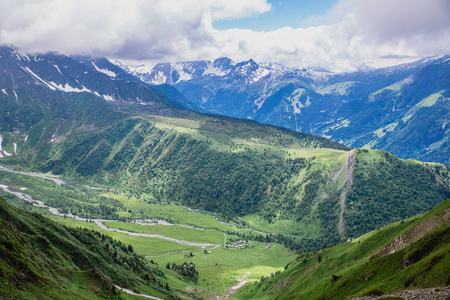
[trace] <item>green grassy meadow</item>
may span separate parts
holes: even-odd
[[[152,260],[157,263],[163,268],[168,262],[180,264],[187,262],[193,262],[199,273],[198,282],[189,281],[179,276],[174,271],[168,270],[166,271],[174,276],[169,277],[170,286],[185,291],[196,290],[203,295],[211,295],[227,293],[231,286],[235,285],[239,279],[245,275],[246,279],[250,281],[256,280],[263,276],[269,276],[283,269],[286,264],[290,262],[296,257],[295,253],[276,243],[271,243],[271,249],[265,249],[266,244],[252,241],[254,248],[224,250],[223,246],[224,234],[214,230],[200,230],[175,226],[151,225],[145,225],[117,222],[105,222],[108,227],[120,228],[124,230],[145,233],[153,233],[180,238],[184,236],[186,240],[211,243],[216,242],[221,245],[216,248],[207,248],[211,253],[205,254],[202,248],[180,245],[176,243],[157,238],[152,238],[137,236],[131,236],[126,234],[103,230],[94,223],[56,216],[48,217],[67,226],[92,229],[100,232],[124,243],[132,245],[137,254],[146,256],[148,260]],[[196,236],[208,231],[207,235],[196,240]],[[240,238],[231,235],[235,241]],[[160,229],[152,231],[155,227]],[[188,256],[191,252],[194,256]]]
[[[212,216],[195,212],[192,210],[179,206],[166,203],[154,203],[133,197],[111,193],[103,193],[102,196],[119,201],[127,209],[122,212],[123,216],[135,219],[139,216],[144,216],[148,218],[162,219],[174,224],[182,224],[202,228],[213,228],[224,231],[236,229],[234,227],[220,222]]]
[[[163,225],[142,225],[133,223],[121,222],[103,222],[107,227],[112,228],[134,232],[141,233],[157,234],[182,240],[201,243],[223,244],[224,240],[224,233],[218,231],[213,229],[205,229],[207,230],[190,228],[175,225],[171,226]]]
[[[196,247],[182,245],[169,241],[157,238],[153,238],[129,235],[117,232],[103,230],[94,223],[56,216],[47,216],[50,218],[60,223],[68,226],[86,228],[98,231],[111,237],[114,239],[119,240],[126,244],[131,244],[137,254],[145,256],[157,256],[164,255],[172,251],[192,251],[198,249]]]
[[[211,254],[205,254],[203,250],[198,250],[192,253],[196,256],[185,258],[183,253],[171,253],[171,254],[152,259],[162,266],[170,262],[180,263],[187,262],[193,262],[199,272],[198,284],[192,286],[201,290],[207,294],[222,294],[227,292],[231,286],[235,285],[239,279],[246,275],[246,279],[251,281],[259,279],[262,276],[267,276],[280,270],[289,262],[293,260],[296,256],[293,252],[278,244],[271,244],[272,248],[266,250],[264,243],[255,242],[255,247],[253,248],[226,250],[222,247],[210,250]]]

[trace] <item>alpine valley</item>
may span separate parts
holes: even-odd
[[[53,53],[29,55],[3,45],[0,53],[0,299],[231,299],[342,299],[363,296],[376,296],[416,289],[438,295],[447,295],[450,280],[449,255],[449,217],[450,179],[448,139],[449,101],[449,57],[440,57],[387,69],[362,71],[350,74],[333,74],[319,70],[295,70],[272,64],[257,64],[252,61],[236,64],[228,59],[205,62],[170,64],[131,68],[113,60],[66,56]],[[362,146],[383,148],[410,160],[402,159],[386,151],[351,147]]]

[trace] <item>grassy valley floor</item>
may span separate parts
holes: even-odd
[[[34,174],[22,174],[0,171],[0,177],[6,189],[0,189],[0,195],[16,206],[45,214],[49,218],[57,222],[71,227],[92,229],[133,247],[135,253],[146,257],[148,261],[157,264],[167,273],[169,286],[178,293],[181,298],[187,294],[210,298],[225,298],[246,282],[258,280],[262,277],[268,277],[280,271],[297,256],[294,252],[279,244],[259,242],[248,238],[242,238],[242,234],[249,236],[263,236],[265,232],[239,227],[235,224],[222,222],[212,215],[181,206],[165,203],[154,203],[144,200],[74,183],[58,182],[44,176],[29,176]],[[184,264],[185,262],[194,264],[198,274],[197,278],[184,277],[174,270],[166,269],[167,264]],[[45,198],[44,205],[66,207],[58,210],[35,206],[31,201],[39,201]],[[75,218],[71,208],[80,209],[84,216]],[[106,211],[110,210],[111,221],[100,217]]]

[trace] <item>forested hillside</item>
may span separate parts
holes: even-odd
[[[166,281],[164,273],[157,266],[150,264],[142,257],[134,253],[133,247],[92,230],[71,228],[56,223],[39,214],[26,212],[11,206],[0,197],[0,299],[35,299],[37,295],[43,299],[55,298],[60,299],[126,299],[125,295],[115,285],[148,292],[166,297],[171,293],[162,285]]]

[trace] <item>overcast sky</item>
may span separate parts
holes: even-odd
[[[275,62],[295,67],[321,67],[333,71],[350,71],[361,65],[384,66],[412,60],[423,57],[450,53],[450,0],[284,0],[278,1],[256,0],[37,0],[0,0],[0,44],[13,45],[27,52],[55,51],[59,53],[109,57],[131,61],[151,61],[155,62],[212,59],[226,56],[238,61],[253,59],[258,62]]]

